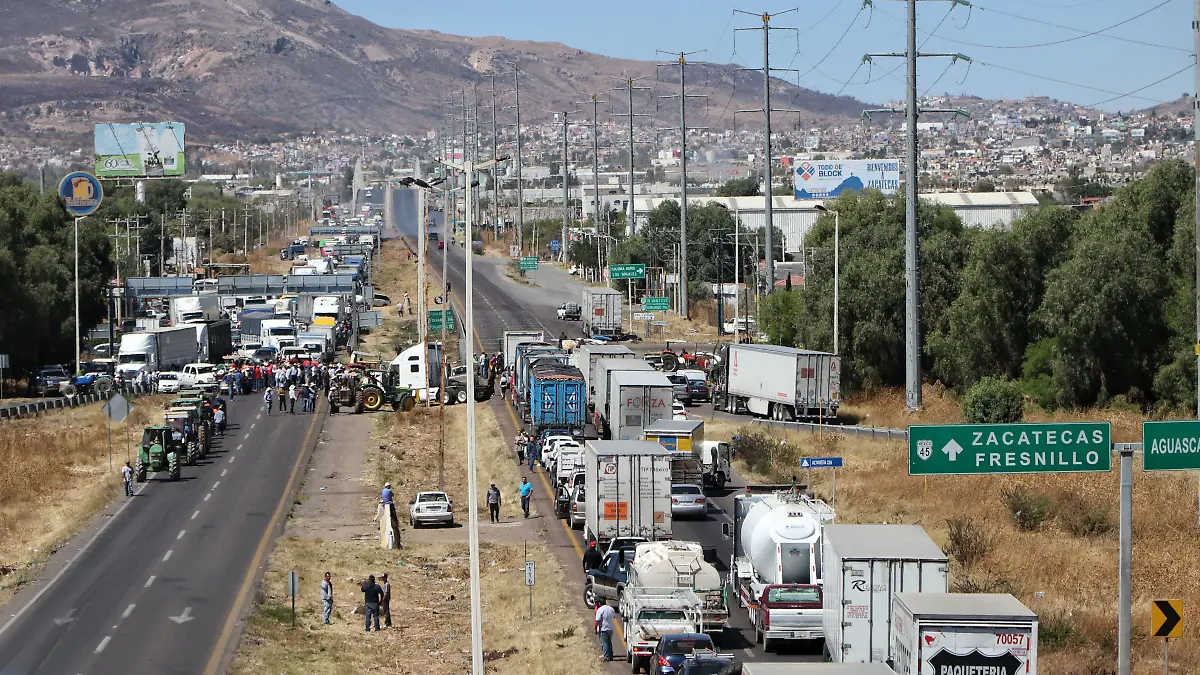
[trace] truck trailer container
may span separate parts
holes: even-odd
[[[840,357],[833,354],[773,345],[733,344],[720,348],[718,366],[714,369],[712,393],[714,409],[732,413],[749,413],[783,421],[806,419],[836,418],[840,399]]]
[[[539,344],[550,346],[546,341],[544,331],[525,330],[527,331],[505,331],[501,340],[501,351],[503,355],[505,367],[515,367],[517,354],[517,347],[522,344]]]
[[[602,435],[612,440],[641,440],[646,425],[672,417],[673,385],[665,374],[658,372],[616,371],[611,374],[609,383],[607,415],[603,420],[603,430]]]
[[[581,305],[582,311],[581,322],[584,333],[589,336],[600,335],[615,335],[622,332],[623,311],[622,304],[623,296],[620,291],[609,288],[583,288]]]
[[[635,354],[627,347],[623,345],[588,345],[584,344],[574,349],[571,355],[572,365],[579,369],[583,375],[589,396],[594,394],[594,386],[595,364],[601,359],[605,358],[614,359],[631,359],[636,358]]]
[[[562,428],[571,430],[572,434],[581,435],[587,420],[585,403],[586,399],[583,378],[579,370],[573,366],[557,363],[538,364],[533,367],[530,385],[530,412],[532,431],[536,433],[545,428]]]
[[[898,592],[944,593],[948,591],[949,560],[921,526],[913,524],[832,524],[825,527],[823,552],[824,568],[824,621],[826,652],[831,662],[883,663],[892,658],[891,627],[893,616],[893,598]]]
[[[1010,594],[922,593],[897,593],[894,598],[894,614],[891,637],[893,645],[892,669],[899,675],[935,674],[939,675],[976,674],[1037,675],[1038,616]]]
[[[651,540],[671,539],[672,534],[670,452],[657,443],[646,441],[604,441],[588,440],[585,444],[585,539],[603,544],[616,537],[641,537]]]
[[[524,382],[527,378],[531,359],[536,355],[561,354],[565,360],[566,354],[558,347],[546,344],[523,343],[517,345],[515,351],[516,355],[512,375],[512,384],[514,393],[519,404],[523,404],[527,393],[524,389]]]
[[[177,297],[170,299],[170,317],[173,324],[178,325],[186,323],[205,323],[218,320],[221,316],[220,297],[212,293]]]
[[[604,358],[598,359],[593,367],[594,371],[589,402],[590,409],[593,413],[595,422],[599,425],[599,418],[606,417],[608,398],[612,373],[621,371],[642,372],[653,372],[654,368],[648,363],[640,359],[619,358]]]
[[[122,334],[118,357],[118,371],[124,378],[132,377],[144,372],[151,372],[180,369],[186,364],[195,362],[199,355],[198,345],[195,327],[188,325],[183,325]]]

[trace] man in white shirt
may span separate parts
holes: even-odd
[[[606,602],[597,606],[595,614],[594,628],[599,637],[602,650],[601,661],[614,661],[612,643],[615,613],[612,607]]]
[[[121,469],[122,476],[125,493],[127,497],[133,496],[132,481],[133,471],[128,460]]]

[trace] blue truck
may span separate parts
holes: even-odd
[[[541,344],[519,344],[516,350],[516,359],[512,373],[514,395],[519,407],[523,407],[527,400],[529,376],[533,359],[559,355],[564,363],[568,357],[559,347]]]
[[[586,388],[581,371],[575,367],[551,360],[542,359],[540,363],[533,365],[529,387],[531,433],[536,433],[542,429],[554,427],[570,429],[573,434],[582,435],[587,418],[586,405]]]

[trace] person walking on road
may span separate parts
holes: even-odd
[[[614,661],[612,641],[614,626],[614,610],[606,601],[597,607],[595,614],[594,627],[600,641],[602,652],[601,661]]]
[[[383,590],[376,582],[374,575],[369,575],[368,580],[361,587],[364,597],[364,603],[365,611],[364,615],[366,632],[370,632],[372,619],[374,619],[374,626],[377,633],[380,629],[379,617],[380,605],[380,601],[383,595]],[[611,638],[611,627],[610,629],[610,640]]]
[[[132,487],[133,471],[128,460],[121,469],[123,483],[125,494],[125,496],[129,497],[133,496],[133,489]]]
[[[295,406],[298,395],[296,384],[290,384],[288,391],[288,397],[290,405],[289,414],[295,414]]]
[[[221,437],[223,437],[226,429],[226,414],[223,407],[217,407],[214,413],[214,421],[218,432]]]
[[[524,518],[528,519],[530,512],[530,502],[533,489],[532,485],[525,476],[523,478],[519,490],[521,502],[521,506],[524,514]]]
[[[279,384],[277,395],[279,403],[279,412],[282,413],[286,412],[287,408],[287,388],[283,384]]]
[[[486,495],[486,501],[488,505],[490,517],[490,522],[495,523],[500,523],[500,516],[499,514],[501,502],[501,494],[495,482],[492,481]]]
[[[380,612],[383,619],[383,625],[390,628],[392,624],[390,612],[390,604],[391,594],[390,583],[388,580],[388,573],[381,574],[381,586],[383,593],[380,606]]]
[[[597,548],[595,540],[589,541],[589,547],[584,553],[582,558],[583,570],[586,576],[588,570],[599,569],[603,562],[603,556]]]
[[[324,624],[329,626],[333,605],[333,586],[330,572],[325,572],[324,577],[321,583],[321,598],[323,602],[323,608]]]
[[[266,410],[268,415],[270,416],[273,405],[273,394],[274,390],[269,387],[265,389],[264,396],[264,401],[266,405]]]

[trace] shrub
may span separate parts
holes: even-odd
[[[783,439],[767,432],[742,428],[732,439],[731,446],[734,456],[745,461],[751,471],[771,477],[776,480],[788,480],[797,473],[801,452],[799,448]]]
[[[1010,594],[1015,596],[1020,594],[1020,589],[1010,580],[1002,576],[975,575],[975,576],[962,575],[957,578],[951,587],[951,592],[958,593],[983,593],[990,594],[999,593]]]
[[[948,538],[945,552],[965,568],[970,568],[989,554],[992,546],[992,539],[985,529],[971,518],[953,518],[947,520]]]
[[[1013,423],[1021,420],[1023,413],[1023,400],[1019,387],[1011,381],[992,377],[985,377],[969,389],[963,401],[963,412],[967,422],[979,424]]]
[[[1034,492],[1020,485],[1003,488],[1001,492],[1001,501],[1011,514],[1015,523],[1020,530],[1029,532],[1038,530],[1050,519],[1055,515],[1054,501],[1047,495]]]
[[[1101,536],[1109,534],[1117,529],[1117,523],[1113,520],[1110,506],[1099,502],[1091,502],[1075,495],[1070,495],[1061,500],[1058,506],[1059,519],[1065,529],[1074,536],[1083,537]]]
[[[1054,651],[1064,649],[1072,646],[1078,642],[1082,636],[1076,626],[1074,618],[1070,611],[1063,609],[1039,612],[1038,646],[1042,649],[1048,651]]]

